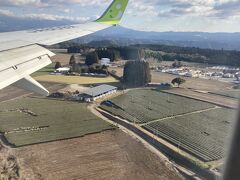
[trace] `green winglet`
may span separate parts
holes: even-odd
[[[105,24],[112,25],[117,25],[120,21],[125,11],[129,0],[114,0],[108,8],[100,18],[95,21],[98,22]]]

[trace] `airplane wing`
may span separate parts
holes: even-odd
[[[29,30],[12,32],[0,33],[0,90],[12,84],[27,90],[39,93],[46,96],[50,93],[40,84],[30,77],[31,74],[48,65],[51,64],[50,57],[56,55],[42,46],[43,45],[51,45],[70,40],[81,37],[112,26],[117,25],[120,21],[128,4],[128,0],[114,0],[108,8],[100,18],[93,22],[88,22],[90,23],[71,25],[31,30]]]

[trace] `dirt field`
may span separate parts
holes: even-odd
[[[209,102],[214,103],[221,106],[233,108],[238,108],[239,101],[236,99],[231,98],[219,95],[212,94],[206,93],[196,92],[192,90],[180,88],[174,88],[170,90],[165,91],[175,94],[180,95],[197,99]]]
[[[55,52],[56,55],[52,57],[51,58],[51,59],[53,63],[58,62],[62,63],[61,64],[61,65],[65,65],[69,63],[70,57],[71,59],[72,54],[64,53]]]
[[[196,90],[209,91],[221,91],[228,90],[233,86],[229,83],[222,82],[215,80],[208,80],[197,78],[182,77],[185,79],[186,79],[186,83],[182,85],[182,87]],[[176,76],[171,74],[159,72],[155,72],[153,71],[151,72],[152,76],[152,83],[158,83],[171,82],[174,78],[178,77]],[[121,77],[122,75],[123,77],[123,68],[110,68],[110,70],[115,70],[117,75]]]
[[[112,70],[116,71],[116,75],[120,77],[124,76],[123,75],[123,68],[115,68],[109,67],[109,71],[111,72]]]
[[[8,87],[1,90],[0,91],[0,103],[4,101],[8,101],[9,100],[18,98],[22,96],[25,96],[33,94],[35,95],[37,95],[31,92],[26,91],[22,89],[18,88],[14,86],[8,86]],[[64,87],[67,85],[55,83],[41,83],[43,86],[47,88],[50,92],[51,93],[63,88]]]
[[[45,179],[92,179],[128,179],[151,180],[155,179],[166,180],[173,180],[184,179],[171,167],[173,166],[166,161],[161,159],[146,148],[142,143],[119,130],[112,131],[106,131],[102,133],[89,135],[82,138],[78,138],[74,139],[36,145],[19,148],[10,150],[8,153],[14,155],[17,159],[20,169],[20,177],[27,180],[38,179],[36,180]]]
[[[184,77],[185,80],[186,78],[186,83],[182,85],[182,87],[186,88],[195,89],[193,90],[211,91],[226,90],[232,86],[230,83],[226,83],[215,80],[207,80],[198,78],[194,78]],[[171,82],[173,78],[177,77],[176,76],[170,74],[158,72],[152,72],[152,82],[157,83],[167,82]]]
[[[38,81],[51,82],[67,84],[80,84],[85,85],[105,83],[113,83],[118,82],[117,80],[110,76],[105,78],[90,77],[76,76],[64,76],[46,75],[42,75],[44,76],[39,76],[34,78]]]

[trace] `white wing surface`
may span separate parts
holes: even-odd
[[[84,36],[95,32],[101,30],[108,28],[119,23],[126,8],[128,0],[114,0],[104,14],[97,21],[83,24],[72,25],[40,29],[20,31],[12,32],[0,33],[0,90],[12,84],[21,87],[30,91],[36,92],[43,95],[48,95],[48,91],[41,85],[29,76],[33,73],[37,71],[50,64],[51,64],[50,57],[56,55],[40,45],[51,45],[70,40]],[[119,12],[121,12],[121,16],[119,16]]]

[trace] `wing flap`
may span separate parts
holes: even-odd
[[[54,55],[53,53],[44,48],[37,45],[32,45],[32,47],[25,47],[16,49],[9,51],[4,52],[0,52],[0,59],[2,59],[6,61],[1,62],[0,71],[0,89],[1,89],[10,85],[11,84],[16,82],[21,79],[26,77],[51,63],[50,57]],[[33,52],[29,51],[29,49],[33,49]],[[18,52],[17,54],[15,53]]]
[[[44,96],[48,96],[49,95],[49,91],[45,88],[39,83],[31,77],[29,76],[26,77],[20,80],[13,84],[13,85],[26,90],[31,92],[35,92],[36,93]]]

